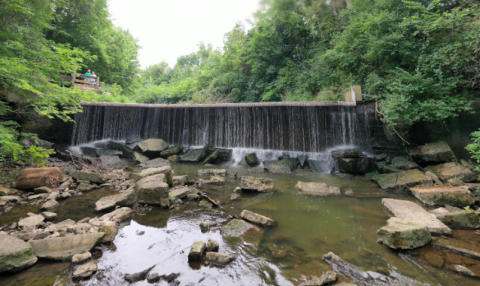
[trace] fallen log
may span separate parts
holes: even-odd
[[[19,175],[16,180],[16,188],[24,190],[27,189],[31,189],[39,187],[44,186],[51,188],[55,188],[63,180],[64,175],[61,169],[57,167],[52,167],[50,168],[26,168],[20,171]]]

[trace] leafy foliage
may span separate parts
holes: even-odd
[[[480,130],[472,133],[472,137],[473,143],[469,144],[466,148],[470,153],[472,157],[472,159],[477,161],[477,163],[480,163]]]

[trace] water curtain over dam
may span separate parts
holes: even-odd
[[[190,106],[175,105],[150,105],[118,104],[112,105],[103,103],[84,105],[84,112],[76,115],[72,139],[72,146],[103,139],[123,140],[130,136],[138,136],[143,139],[152,138],[161,138],[172,144],[181,144],[191,146],[203,146],[210,143],[216,147],[237,148],[248,148],[311,152],[320,152],[336,146],[353,145],[368,151],[371,137],[371,125],[374,115],[368,106],[353,106],[349,103],[341,102],[333,105],[320,104],[313,106],[294,103],[289,106],[280,106],[264,104],[238,104]]]

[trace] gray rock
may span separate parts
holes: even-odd
[[[33,250],[29,243],[25,242],[18,238],[13,236],[8,235],[4,233],[0,233],[0,273],[7,272],[15,272],[26,268],[31,266],[37,262],[37,257],[33,254]]]
[[[198,170],[198,175],[201,176],[212,176],[216,175],[221,176],[226,176],[227,172],[225,169],[202,169]]]
[[[131,144],[139,142],[142,140],[140,136],[138,135],[131,135],[127,137],[125,143],[127,144]]]
[[[167,158],[174,155],[178,155],[182,150],[182,146],[180,145],[175,145],[165,150],[160,153],[160,157],[165,158]]]
[[[57,231],[66,232],[69,226],[75,225],[76,223],[76,222],[70,219],[66,219],[66,220],[60,222],[56,224],[52,224],[48,226],[45,230],[49,232],[53,232]]]
[[[428,228],[431,234],[438,235],[451,235],[452,232],[450,228],[449,228],[439,220],[430,214],[424,209],[419,205],[415,203],[410,201],[393,199],[387,198],[382,198],[382,204],[387,211],[396,217],[408,222],[411,222],[420,225],[426,225]]]
[[[237,219],[233,219],[228,223],[220,228],[222,235],[228,240],[234,243],[241,241],[243,241],[246,250],[255,254],[262,238],[263,238],[264,230],[259,227],[255,225],[242,220]]]
[[[454,265],[455,271],[465,276],[471,277],[475,277],[476,276],[474,272],[469,269],[468,268],[461,265]]]
[[[341,193],[340,188],[332,186],[330,186],[325,183],[307,182],[303,182],[299,181],[295,186],[295,187],[299,192],[303,194],[314,195],[326,196],[333,195],[341,195]]]
[[[216,164],[219,158],[220,152],[221,151],[215,150],[209,155],[207,157],[203,162],[204,166],[206,164]]]
[[[343,173],[354,174],[363,174],[368,173],[372,171],[374,166],[374,159],[372,158],[337,158],[338,166],[338,170]]]
[[[83,253],[74,255],[72,258],[72,263],[80,263],[85,261],[91,258],[92,256],[90,252],[85,252]]]
[[[53,190],[45,186],[41,186],[43,187],[34,188],[34,192],[38,194],[43,193],[49,193],[53,192]]]
[[[76,279],[82,279],[87,278],[94,274],[97,270],[97,264],[93,262],[89,262],[78,266],[75,270],[73,274],[73,278]]]
[[[143,271],[132,274],[129,274],[125,275],[124,279],[130,283],[134,283],[140,281],[142,281],[146,279],[149,273],[153,268],[153,267],[150,268]]]
[[[203,255],[206,250],[206,246],[205,242],[201,241],[195,241],[192,246],[188,255],[188,260],[191,261],[200,261]]]
[[[91,250],[103,237],[106,233],[101,232],[97,233],[93,233],[46,239],[29,241],[29,242],[33,249],[34,254],[38,257],[47,259],[65,261],[70,260],[75,254],[79,254]]]
[[[104,183],[104,179],[101,175],[90,170],[83,170],[81,171],[74,171],[72,175],[73,178],[78,181],[79,180],[85,180],[94,183],[100,184]]]
[[[267,178],[259,178],[246,176],[242,176],[241,181],[240,188],[244,191],[268,192],[274,191],[275,187],[272,180]]]
[[[386,153],[382,153],[382,154],[377,155],[374,157],[376,161],[381,161],[385,160],[388,156]]]
[[[41,225],[44,223],[45,217],[41,215],[35,215],[33,216],[32,216],[22,219],[18,222],[18,226],[23,227],[36,227]]]
[[[57,201],[53,200],[50,200],[46,202],[42,205],[41,210],[50,210],[55,208],[59,206],[59,203]]]
[[[31,196],[28,196],[28,200],[34,200],[41,199],[39,200],[47,198],[48,194],[44,193],[40,194],[34,195]]]
[[[390,167],[394,168],[395,169],[403,170],[416,169],[420,167],[414,162],[409,160],[408,157],[404,156],[400,156],[402,157],[396,157],[392,158],[392,163],[391,161]]]
[[[162,158],[155,158],[157,159],[150,160],[141,164],[137,165],[144,168],[155,168],[167,166],[170,166],[170,162],[169,161]]]
[[[89,192],[97,188],[95,185],[83,182],[79,184],[76,190],[79,192]]]
[[[100,161],[105,165],[112,168],[121,168],[124,164],[124,163],[120,158],[119,156],[115,155],[101,155],[100,157]]]
[[[157,205],[162,205],[162,200],[168,200],[169,199],[168,195],[169,187],[166,181],[165,174],[158,174],[156,175],[148,176],[136,182],[135,188],[137,195],[137,201],[143,203]]]
[[[100,217],[99,220],[104,221],[122,222],[124,220],[132,214],[132,209],[127,207],[124,207],[117,209]]]
[[[187,184],[188,180],[188,175],[184,175],[180,176],[174,176],[173,179],[173,186],[183,186]]]
[[[338,149],[340,150],[335,150],[331,152],[332,159],[333,158],[359,158],[363,156],[363,154],[362,150],[358,149]]]
[[[387,226],[380,228],[377,232],[377,242],[384,244],[391,248],[396,249],[414,249],[423,246],[427,244],[432,240],[430,232],[427,226],[423,224],[420,224],[394,217],[387,220]]]
[[[218,252],[219,248],[219,243],[216,241],[212,239],[209,239],[207,242],[206,247],[206,251],[209,252]]]
[[[455,229],[480,229],[480,223],[478,214],[472,210],[461,210],[457,211],[439,214],[435,214],[438,219],[448,226]]]
[[[203,149],[192,149],[188,151],[180,158],[180,162],[195,163],[197,163],[203,160],[207,155],[206,151],[202,148]]]
[[[17,202],[21,201],[21,197],[19,196],[0,196],[0,206],[4,206],[6,204],[10,202]]]
[[[121,193],[114,195],[104,197],[99,200],[95,203],[95,210],[98,211],[104,211],[112,209],[117,206],[132,206],[136,201],[136,193],[134,188],[133,187]]]
[[[150,176],[160,174],[165,174],[165,178],[167,185],[168,183],[171,187],[173,184],[173,171],[171,170],[171,166],[164,166],[162,167],[150,168],[143,170],[140,172],[134,175],[134,178],[138,180]]]
[[[297,159],[301,168],[303,169],[305,167],[307,163],[308,157],[307,155],[300,155],[296,157],[298,158]]]
[[[168,148],[170,146],[164,140],[160,139],[147,139],[147,140],[140,142],[133,150],[138,151],[147,156],[151,158],[159,157],[161,152]]]
[[[334,283],[337,279],[337,275],[336,272],[332,271],[328,271],[324,273],[323,273],[321,277],[317,279],[313,279],[312,281],[306,283],[305,286],[317,286],[330,285]]]
[[[420,171],[416,169],[411,170],[403,171],[396,173],[377,175],[372,176],[371,178],[380,185],[381,188],[388,191],[394,191],[407,192],[410,187],[421,186],[433,186],[433,180],[429,177]]]
[[[58,215],[56,213],[52,212],[42,212],[41,215],[46,219],[44,220],[51,221],[52,221],[56,219]]]
[[[277,224],[277,221],[273,219],[247,210],[243,210],[241,214],[242,218],[258,225],[265,226],[273,226]]]
[[[456,157],[452,150],[448,144],[442,141],[437,141],[439,142],[434,142],[423,145],[412,149],[409,153],[413,160],[419,163],[438,163],[454,161],[456,160]]]
[[[123,152],[116,150],[106,149],[98,149],[96,150],[97,156],[123,156]]]
[[[173,198],[178,199],[176,198],[181,199],[186,198],[193,188],[189,187],[182,186],[178,186],[174,188],[172,188],[169,192],[169,198],[171,199]]]
[[[235,259],[235,257],[231,255],[224,254],[216,252],[207,252],[205,258],[206,261],[213,264],[221,265],[225,265],[229,263]]]
[[[210,208],[214,207],[213,206],[213,204],[207,200],[206,199],[202,199],[199,204],[199,207]]]
[[[469,169],[457,163],[453,162],[441,164],[440,165],[430,166],[426,167],[434,173],[444,182],[448,181],[450,179],[455,178],[460,180],[466,183],[470,182],[474,182],[476,179],[475,173]]]
[[[326,170],[325,165],[326,165],[325,162],[313,160],[308,160],[307,158],[307,164],[309,167],[310,171],[315,172],[320,172],[329,171],[331,170]]]
[[[200,228],[204,231],[206,231],[210,229],[215,226],[217,226],[217,223],[208,221],[205,221],[200,223]]]
[[[444,185],[442,181],[433,173],[430,171],[426,171],[425,174],[426,175],[430,177],[434,182],[437,185],[442,186]]]
[[[148,157],[144,155],[139,152],[134,152],[133,155],[133,159],[135,163],[140,164],[146,162],[150,160],[149,157]]]
[[[47,197],[46,196],[46,200],[56,200],[58,198],[59,194],[59,192],[55,191],[50,193],[49,193]]]
[[[473,205],[475,202],[473,195],[466,186],[459,187],[441,186],[435,186],[431,187],[416,187],[410,188],[411,193],[418,199],[423,203],[428,206],[443,206],[447,205],[463,207]]]
[[[222,177],[218,175],[215,175],[210,177],[210,184],[215,185],[223,185],[225,181]]]
[[[284,174],[292,173],[296,168],[297,166],[297,161],[296,159],[292,159],[287,155],[282,157],[282,159],[276,162],[268,163],[264,162],[265,167],[264,169],[266,172]]]
[[[256,166],[260,164],[260,162],[256,154],[257,153],[249,153],[245,155],[245,160],[248,165],[252,166]]]

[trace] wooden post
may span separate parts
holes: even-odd
[[[99,87],[100,81],[100,79],[97,75],[96,82],[96,89],[100,88]]]
[[[71,86],[73,89],[74,85],[76,79],[76,75],[75,72],[72,72],[71,75]]]

